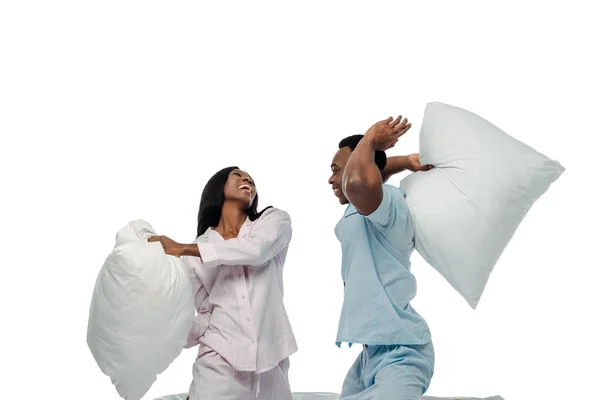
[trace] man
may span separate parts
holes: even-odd
[[[364,135],[350,136],[341,141],[331,166],[333,173],[328,181],[341,204],[349,204],[334,231],[342,246],[342,274],[345,290],[337,338],[338,347],[342,342],[363,344],[363,350],[345,378],[340,400],[417,400],[427,389],[434,371],[434,352],[429,329],[425,321],[409,304],[416,294],[416,281],[410,270],[410,256],[414,248],[414,228],[402,189],[383,183],[392,175],[406,169],[413,171],[425,171],[434,167],[420,165],[417,154],[386,159],[385,151],[394,146],[398,139],[412,127],[400,116],[375,123]]]

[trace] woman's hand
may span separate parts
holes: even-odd
[[[148,242],[160,242],[163,247],[165,253],[174,256],[179,257],[183,255],[184,245],[178,243],[174,241],[166,236],[153,236],[148,238]]]

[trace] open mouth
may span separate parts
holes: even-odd
[[[249,192],[247,193],[252,193],[252,191],[251,187],[247,184],[243,184],[238,187],[238,189],[245,191]]]

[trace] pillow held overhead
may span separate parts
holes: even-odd
[[[466,110],[438,102],[427,103],[420,133],[420,161],[423,165],[431,164],[436,167],[430,171],[413,173],[402,180],[400,185],[407,193],[407,202],[413,217],[415,229],[415,248],[428,263],[441,274],[456,291],[475,309],[487,284],[489,277],[499,258],[533,203],[540,198],[565,170],[560,163],[547,157],[512,137],[482,118]]]

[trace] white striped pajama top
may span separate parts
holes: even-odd
[[[283,302],[283,268],[292,234],[290,215],[281,210],[270,207],[257,221],[246,220],[236,238],[224,240],[219,233],[210,228],[196,240],[201,257],[182,257],[190,269],[196,303],[197,314],[186,348],[202,343],[215,350],[237,370],[261,373],[277,367],[279,363],[297,351],[297,346]]]

